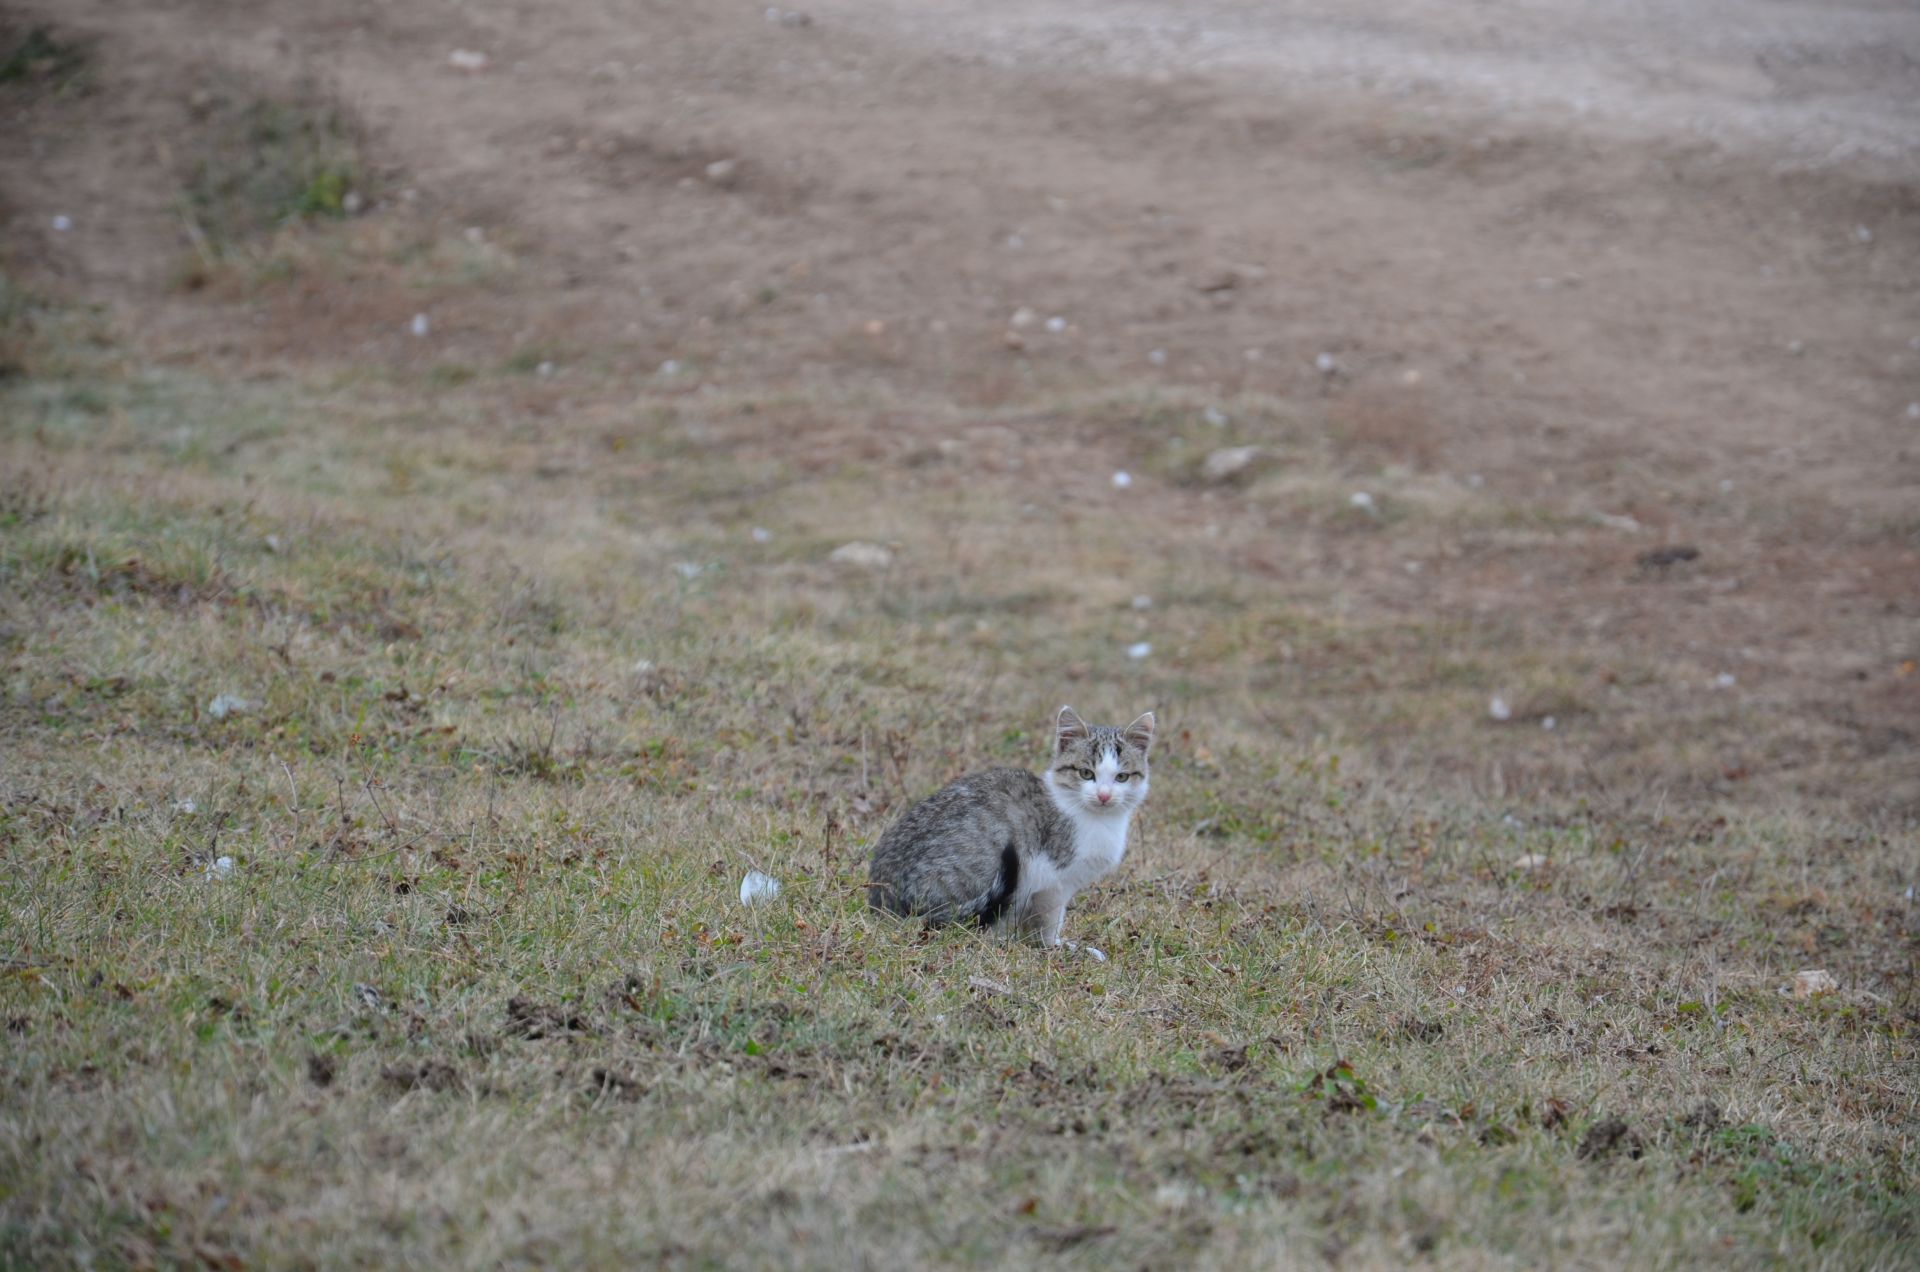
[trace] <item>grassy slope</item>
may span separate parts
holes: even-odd
[[[595,350],[531,346],[493,366],[411,359],[237,374],[156,364],[96,317],[0,292],[0,1011],[0,1263],[898,1265],[926,1261],[1245,1266],[1295,1260],[1483,1266],[1908,1265],[1914,1261],[1912,830],[1831,794],[1900,782],[1898,750],[1860,756],[1789,698],[1695,692],[1712,667],[1665,662],[1424,580],[1400,564],[1498,559],[1596,533],[1568,508],[1515,504],[1440,474],[1365,470],[1375,511],[1353,507],[1354,457],[1316,404],[1249,398],[1209,423],[1201,398],[1053,380],[973,411],[844,375],[845,390],[795,392],[700,368],[636,383]],[[1069,933],[1110,953],[1107,964],[874,918],[861,907],[862,847],[909,801],[971,765],[1033,762],[1041,724],[1064,697],[1102,719],[1161,711],[1154,795],[1124,872],[1069,912]],[[299,315],[302,294],[540,305],[505,252],[396,217],[287,233],[222,258],[203,241],[179,280],[223,305]],[[214,186],[301,204],[331,167],[283,163]],[[1199,457],[1229,443],[1263,448],[1247,482],[1199,488]],[[1727,757],[1790,753],[1770,794],[1726,776]],[[885,571],[834,567],[828,553],[854,537],[893,546]],[[777,904],[740,907],[738,879],[755,865],[785,881]],[[1829,969],[1841,991],[1804,1001],[1780,989],[1800,967]],[[1657,612],[1665,576],[1612,585],[1631,609]],[[1105,482],[1114,461],[1140,477],[1124,496]],[[1492,692],[1513,698],[1512,722],[1485,719]],[[250,706],[218,721],[206,709],[222,693]]]
[[[0,1123],[1,1248],[10,1261],[513,1262],[1190,1261],[1426,1255],[1442,1265],[1900,1264],[1914,1257],[1911,1038],[1901,1006],[1862,992],[1905,959],[1898,881],[1911,845],[1822,815],[1698,811],[1623,798],[1522,809],[1383,774],[1364,759],[1402,749],[1280,736],[1259,709],[1277,641],[1358,652],[1388,681],[1441,686],[1357,727],[1379,738],[1482,701],[1423,660],[1561,656],[1389,619],[1354,621],[1231,575],[1198,534],[1167,533],[1119,580],[1110,539],[1024,505],[1021,481],[839,453],[753,441],[802,435],[823,416],[875,425],[893,404],[649,393],[578,431],[538,433],[512,418],[530,378],[220,382],[119,359],[46,318],[28,376],[8,385],[0,566],[5,667],[6,1101]],[[1156,704],[1171,726],[1129,869],[1070,912],[1070,928],[1113,956],[1105,966],[956,932],[925,936],[860,908],[861,847],[903,802],[970,764],[1031,759],[1037,722],[1064,695],[1120,713]],[[856,534],[899,544],[884,577],[834,570],[825,552]],[[1162,653],[1135,665],[1113,652],[1142,633],[1127,600],[1143,575],[1160,584],[1150,631]],[[1777,992],[1795,967],[1829,966],[1849,991],[1803,1003]],[[1363,692],[1323,667],[1292,690],[1332,716]],[[787,882],[779,903],[749,912],[733,895],[749,863]],[[223,722],[203,710],[222,691],[255,704]]]

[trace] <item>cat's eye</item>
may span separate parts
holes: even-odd
[[[1138,775],[1124,772],[1116,774],[1115,780],[1122,783],[1127,782]]]
[[[1084,768],[1077,768],[1073,770],[1080,779],[1084,781],[1090,781],[1094,779],[1095,775],[1091,770]]]

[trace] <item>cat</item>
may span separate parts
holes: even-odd
[[[1054,719],[1051,762],[1040,775],[1020,769],[993,769],[963,777],[916,804],[880,837],[870,862],[868,900],[873,908],[938,924],[964,922],[1031,939],[1044,946],[1059,946],[1065,907],[1076,893],[1112,872],[1124,857],[1129,822],[1148,795],[1148,757],[1156,723],[1150,711],[1122,729],[1088,725],[1067,705]]]

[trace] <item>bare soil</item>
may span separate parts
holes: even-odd
[[[884,446],[925,450],[955,433],[952,410],[1016,412],[1010,429],[967,436],[1038,488],[1104,508],[1126,450],[1054,403],[1098,385],[1290,402],[1329,438],[1356,489],[1384,475],[1447,482],[1584,529],[1550,536],[1442,542],[1411,563],[1402,544],[1351,536],[1294,541],[1285,519],[1159,482],[1128,496],[1139,533],[1210,533],[1249,570],[1336,594],[1350,608],[1498,623],[1609,659],[1685,667],[1694,684],[1732,673],[1753,702],[1830,760],[1867,763],[1869,795],[1826,768],[1801,787],[1911,809],[1920,678],[1899,669],[1916,653],[1920,359],[1920,17],[1900,4],[1404,4],[824,3],[785,13],[748,3],[154,3],[12,3],[11,27],[48,20],[92,49],[100,86],[62,99],[14,93],[0,149],[10,266],[33,284],[103,303],[148,358],[248,373],[497,364],[533,348],[601,373],[520,405],[562,431],[676,366],[686,387],[893,395]],[[396,227],[497,246],[512,266],[420,294],[418,279],[358,266],[304,271],[289,286],[196,286],[193,243],[177,207],[205,93],[226,83],[321,86],[360,119],[378,172],[359,242],[388,248]],[[1702,554],[1674,570],[1635,568],[1639,554],[1680,542]],[[877,444],[830,434],[748,440],[767,449]],[[1792,770],[1795,755],[1728,756],[1725,772]],[[409,336],[410,316],[432,307],[432,339]],[[454,49],[485,54],[483,71],[453,66]]]

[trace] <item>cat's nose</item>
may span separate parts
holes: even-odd
[[[1102,788],[1096,791],[1096,798],[1099,803],[1104,804],[1110,803],[1113,797],[1113,791],[1108,788]]]

